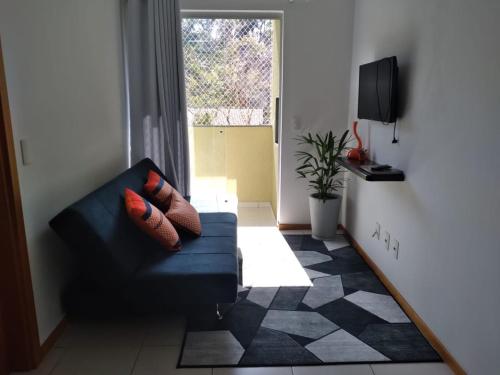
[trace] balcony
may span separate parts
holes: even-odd
[[[272,126],[191,126],[189,130],[192,185],[192,194],[194,199],[201,200],[217,200],[218,204],[244,202],[260,203],[261,204],[270,203],[276,214],[277,168],[277,146],[274,142],[274,132]]]
[[[237,204],[271,205],[275,214],[277,207],[278,147],[274,141],[277,113],[276,99],[280,97],[280,50],[281,42],[280,21],[276,19],[226,18],[188,18],[183,19],[183,42],[191,169],[191,194],[200,209],[214,209],[235,211]]]

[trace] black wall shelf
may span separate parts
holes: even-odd
[[[346,157],[342,157],[338,159],[338,163],[345,168],[367,181],[404,181],[405,177],[404,172],[398,169],[391,168],[391,169],[383,171],[371,171],[370,168],[379,164],[377,164],[369,160],[362,162],[357,161],[348,159]]]

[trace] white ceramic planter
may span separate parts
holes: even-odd
[[[335,199],[327,199],[326,201],[316,198],[311,195],[309,199],[312,233],[312,237],[319,240],[331,240],[335,238],[337,230],[339,214],[341,205],[342,196],[334,194]]]

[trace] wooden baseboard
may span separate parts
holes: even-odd
[[[40,347],[40,362],[48,353],[54,346],[57,341],[61,336],[67,326],[67,321],[64,317],[61,321],[43,343]]]
[[[279,230],[309,230],[311,229],[311,225],[309,224],[289,224],[279,223],[278,226]]]
[[[460,375],[466,375],[466,373],[460,365],[430,328],[416,312],[386,276],[366,252],[352,236],[344,226],[340,225],[341,228],[344,232],[347,239],[361,256],[378,277],[399,304],[404,311],[414,323],[440,356],[455,374]]]

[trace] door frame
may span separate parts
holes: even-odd
[[[16,371],[29,370],[37,367],[41,359],[41,351],[33,292],[23,214],[14,143],[3,58],[1,40],[0,41],[0,210],[2,210],[2,220],[0,220],[0,236],[2,243],[0,250],[0,309],[2,309],[0,317],[0,332],[4,332],[5,358],[7,371]]]
[[[7,349],[5,341],[5,335],[3,327],[3,322],[2,307],[0,304],[0,375],[8,375],[8,370],[7,357],[6,355]]]
[[[278,154],[277,161],[278,167],[276,179],[276,210],[275,214],[276,218],[277,226],[279,226],[280,220],[282,167],[283,127],[283,109],[285,100],[284,83],[284,54],[285,22],[285,10],[261,10],[249,9],[245,10],[217,9],[204,9],[184,8],[180,10],[181,14],[181,18],[227,18],[246,19],[251,18],[277,20],[280,22],[279,55],[279,105],[277,109],[278,115],[278,121],[275,125],[277,132]],[[273,149],[275,142],[275,135],[273,131]]]

